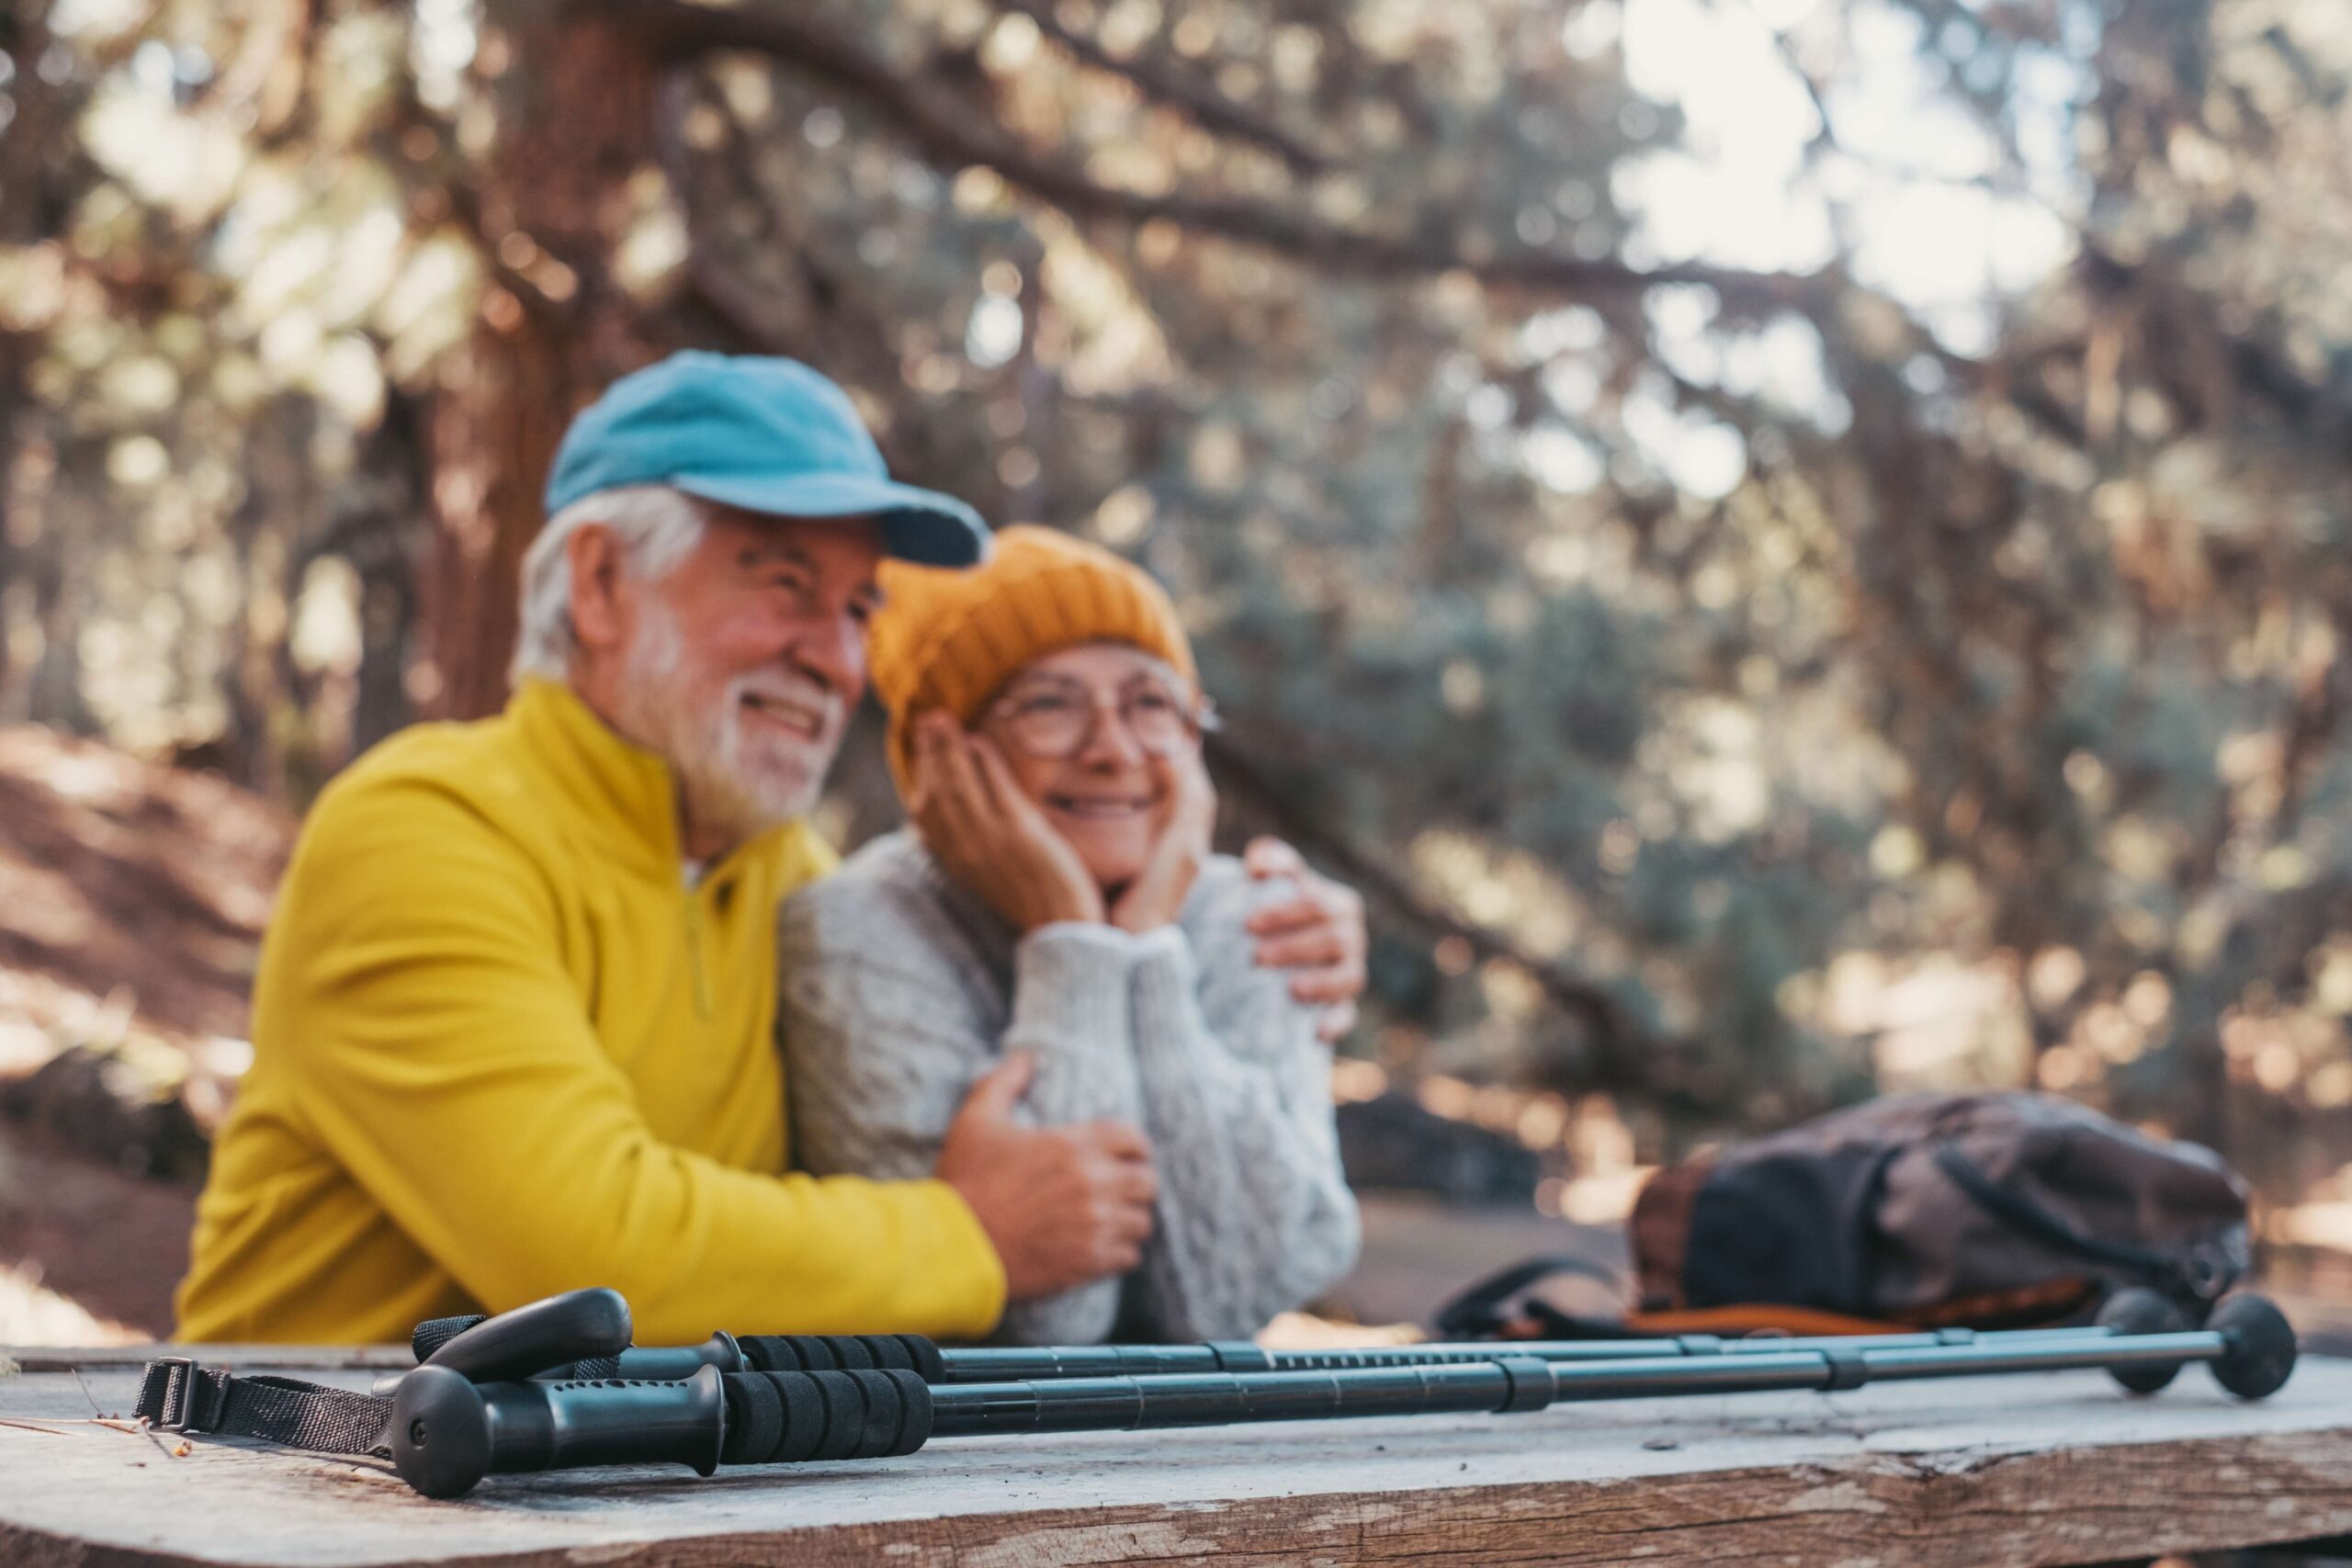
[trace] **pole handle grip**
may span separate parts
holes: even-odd
[[[726,1436],[723,1375],[709,1367],[684,1381],[646,1382],[617,1379],[564,1382],[525,1380],[479,1384],[447,1367],[427,1365],[402,1379],[388,1432],[394,1468],[419,1493],[437,1499],[463,1496],[488,1475],[591,1466],[677,1462],[707,1475],[718,1467]]]
[[[625,1299],[616,1291],[599,1288],[565,1292],[481,1321],[447,1339],[425,1359],[424,1365],[453,1371],[478,1383],[490,1383],[526,1378],[545,1369],[586,1359],[618,1355],[631,1339],[630,1313]]]
[[[931,1387],[912,1369],[723,1373],[707,1365],[683,1381],[609,1379],[555,1382],[532,1379],[480,1385],[445,1367],[426,1366],[402,1379],[388,1434],[395,1469],[417,1492],[436,1498],[462,1497],[488,1475],[604,1465],[682,1463],[707,1476],[719,1465],[888,1457],[912,1452],[932,1434],[933,1411]]]

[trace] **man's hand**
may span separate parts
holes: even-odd
[[[1111,923],[1131,932],[1145,932],[1177,920],[1200,869],[1210,855],[1216,802],[1214,788],[1196,750],[1150,759],[1150,767],[1162,787],[1167,800],[1150,856],[1142,873],[1121,895],[1108,913]]]
[[[1075,851],[1021,790],[1003,757],[987,738],[968,735],[945,714],[933,713],[918,720],[910,812],[928,849],[949,878],[996,910],[1022,933],[1061,921],[1102,922],[1105,917],[1102,893]]]
[[[1338,1040],[1352,1028],[1357,1016],[1356,1002],[1365,987],[1367,940],[1363,899],[1357,893],[1310,870],[1295,849],[1279,840],[1261,836],[1247,846],[1243,861],[1251,876],[1264,881],[1285,876],[1295,884],[1296,894],[1252,913],[1247,930],[1258,940],[1254,958],[1261,966],[1291,971],[1290,987],[1294,998],[1323,1008],[1317,1032],[1327,1042]]]
[[[934,1174],[957,1190],[972,1210],[1000,1257],[1006,1275],[1009,1302],[1049,1296],[1137,1267],[1143,1243],[1152,1230],[1156,1184],[1148,1145],[1139,1132],[1125,1123],[1102,1121],[1069,1127],[1037,1129],[1017,1125],[1011,1116],[1034,1071],[1034,1059],[1018,1052],[973,1088],[946,1133]]]

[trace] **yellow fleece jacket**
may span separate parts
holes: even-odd
[[[952,1337],[985,1334],[1002,1310],[1002,1269],[976,1219],[953,1189],[935,1181],[886,1183],[787,1173],[786,1089],[774,1041],[776,908],[784,895],[832,867],[833,852],[801,822],[763,835],[690,879],[678,846],[673,778],[659,758],[620,739],[563,685],[531,681],[497,718],[411,728],[371,750],[322,794],[301,835],[262,951],[253,1019],[254,1060],[215,1150],[177,1311],[187,1340],[398,1341],[424,1317],[511,1307],[561,1290],[604,1284],[627,1295],[640,1344],[696,1342],[716,1328],[754,1333],[914,1331]]]

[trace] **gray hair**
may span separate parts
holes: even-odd
[[[680,563],[702,539],[707,519],[695,501],[668,485],[644,484],[605,489],[573,502],[549,518],[531,545],[522,563],[518,636],[510,675],[517,683],[527,675],[564,681],[578,646],[570,611],[571,579],[567,546],[571,536],[587,524],[607,526],[618,538],[630,573],[640,579],[658,579]]]

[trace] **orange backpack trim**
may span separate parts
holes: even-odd
[[[1771,1303],[1740,1303],[1715,1307],[1629,1312],[1623,1319],[1624,1330],[1640,1335],[1712,1334],[1730,1337],[1764,1331],[1807,1337],[1838,1337],[1875,1335],[1955,1326],[1988,1329],[2029,1325],[2067,1317],[2090,1306],[2101,1292],[2097,1280],[2064,1279],[2011,1290],[1960,1297],[1892,1319],[1877,1320],[1800,1306]]]
[[[1777,1332],[1807,1337],[1864,1336],[1905,1332],[1906,1325],[1804,1307],[1766,1303],[1744,1303],[1719,1307],[1629,1313],[1623,1321],[1625,1329],[1645,1337],[1705,1333],[1731,1338],[1759,1332]]]

